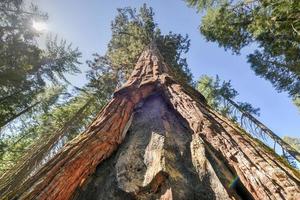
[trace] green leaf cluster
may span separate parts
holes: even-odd
[[[300,152],[300,138],[298,138],[285,136],[284,135],[283,140],[289,144],[296,150],[299,152]]]
[[[190,41],[187,36],[184,36],[170,32],[164,35],[161,32],[154,20],[154,13],[152,7],[147,7],[145,3],[138,11],[135,9],[127,7],[128,8],[117,9],[118,13],[111,25],[112,37],[108,45],[108,50],[105,57],[117,74],[119,78],[123,81],[127,79],[131,73],[139,56],[144,48],[152,41],[155,40],[159,49],[165,60],[170,66],[174,68],[175,75],[178,80],[187,83],[192,83],[192,76],[187,64],[186,59],[181,56],[189,51]]]
[[[210,106],[219,112],[223,115],[232,119],[236,121],[238,120],[238,116],[235,111],[236,111],[236,108],[227,101],[228,99],[233,100],[238,96],[238,92],[233,88],[230,81],[221,81],[219,77],[214,78],[206,75],[202,75],[204,76],[200,77],[197,83],[196,87],[199,92],[205,97],[209,106]],[[255,115],[259,115],[259,110],[261,109],[253,107],[250,103],[244,102],[239,102],[237,103],[239,107],[239,108],[248,113],[251,114]]]
[[[59,84],[61,80],[66,81],[65,75],[68,73],[74,74],[80,72],[78,68],[80,53],[64,40],[58,41],[57,37],[53,37],[49,36],[47,40],[46,46],[43,50],[37,45],[37,40],[41,34],[32,28],[33,21],[38,20],[47,20],[47,15],[39,11],[35,5],[26,6],[23,1],[18,0],[12,1],[8,0],[0,1],[0,128],[6,125],[24,113],[28,112],[41,103],[38,96],[44,92],[49,82]]]
[[[217,42],[220,46],[232,51],[238,55],[243,48],[250,45],[257,46],[256,50],[252,53],[248,55],[248,61],[256,74],[270,81],[279,92],[286,91],[294,99],[298,98],[300,93],[300,0],[239,0],[235,1],[223,0],[185,0],[189,5],[204,13],[200,27],[200,31],[208,41]]]

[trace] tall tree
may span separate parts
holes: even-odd
[[[145,3],[138,11],[135,9],[128,7],[129,8],[118,9],[118,13],[111,25],[112,37],[108,45],[108,50],[105,56],[109,63],[117,72],[118,77],[124,82],[129,76],[141,52],[150,41],[156,40],[158,47],[165,59],[174,69],[176,77],[183,82],[188,83],[192,83],[192,77],[185,58],[183,58],[183,54],[189,50],[190,41],[187,36],[184,36],[170,32],[169,34],[163,35],[154,20],[154,13],[151,7],[147,7]]]
[[[187,90],[172,76],[171,67],[165,63],[156,46],[153,42],[141,55],[132,74],[124,85],[114,93],[114,97],[97,116],[84,133],[70,142],[60,152],[29,179],[21,184],[16,184],[14,188],[1,184],[0,190],[4,198],[12,199],[16,198],[25,199],[80,199],[84,198],[95,199],[262,199],[298,199],[300,192],[300,175],[284,163],[269,149],[242,131],[229,120],[222,117],[208,107],[203,96],[195,90]]]
[[[182,58],[182,54],[187,52],[189,47],[189,42],[188,38],[177,34],[170,33],[166,36],[162,35],[154,22],[152,9],[144,5],[138,12],[134,9],[129,8],[119,9],[118,14],[112,24],[113,36],[109,44],[109,49],[106,55],[102,56],[95,54],[95,59],[87,62],[91,69],[87,75],[89,81],[85,88],[79,90],[85,91],[80,95],[76,96],[73,100],[67,101],[62,105],[54,105],[55,108],[46,113],[36,117],[32,122],[33,125],[20,130],[21,133],[4,141],[3,145],[2,162],[1,166],[2,172],[9,169],[4,176],[8,178],[14,174],[18,174],[19,178],[14,180],[11,184],[24,181],[28,178],[30,173],[38,167],[42,160],[48,157],[53,148],[62,148],[62,143],[57,141],[64,139],[63,143],[67,141],[78,134],[95,114],[112,96],[113,91],[120,83],[124,82],[129,73],[133,70],[133,66],[139,54],[147,44],[152,40],[160,41],[159,44],[166,56],[168,62],[174,66],[175,73],[184,83],[191,83],[191,75],[187,67],[186,60]],[[127,41],[133,42],[137,41],[137,45],[132,45],[128,51]],[[94,100],[86,106],[86,102],[88,98],[83,98],[85,95],[90,97]],[[50,134],[49,130],[57,130]],[[126,32],[120,32],[120,30],[126,30]],[[35,163],[34,165],[29,163]]]
[[[64,128],[59,134],[76,136],[90,119],[112,96],[113,90],[123,82],[132,70],[136,58],[143,49],[147,43],[153,40],[159,41],[160,47],[164,49],[163,53],[166,57],[167,62],[173,65],[177,78],[184,82],[191,82],[191,75],[187,67],[186,60],[182,58],[182,54],[188,52],[189,42],[188,38],[177,34],[170,33],[166,36],[162,35],[154,22],[154,12],[144,4],[137,13],[136,9],[129,8],[119,9],[118,14],[112,24],[112,29],[113,35],[109,45],[108,52],[104,57],[97,54],[94,55],[94,60],[86,62],[90,68],[87,74],[88,84],[80,90],[85,92],[78,95],[75,94],[73,100],[68,100],[62,105],[54,105],[55,108],[44,114],[42,113],[32,119],[31,123],[34,126],[27,126],[23,129],[19,130],[19,134],[15,134],[13,138],[6,139],[2,145],[3,149],[2,160],[8,160],[8,162],[3,162],[3,169],[7,169],[8,163],[10,168],[16,168],[20,165],[14,166],[27,149],[35,149],[30,147],[42,142],[38,138],[42,137],[50,130],[59,130],[63,127],[69,127],[67,132]],[[93,109],[92,113],[87,112],[78,116],[75,127],[71,129],[68,120],[72,117],[74,112],[81,109],[87,100],[84,96],[88,96],[95,100],[89,104],[89,108]],[[43,157],[39,157],[39,161],[35,160],[38,164]],[[130,47],[128,41],[132,42]],[[133,42],[138,42],[134,46]]]
[[[205,97],[209,105],[213,108],[218,111],[225,116],[229,117],[234,120],[238,120],[238,117],[235,112],[235,108],[227,100],[229,99],[234,100],[238,96],[238,92],[233,88],[230,81],[223,81],[222,83],[220,79],[217,75],[216,78],[215,78],[205,75],[201,77],[200,77],[197,83],[196,89]],[[244,102],[239,102],[237,103],[239,107],[239,108],[246,112],[247,112],[254,115],[259,115],[259,110],[261,109],[253,107],[250,103]]]
[[[258,46],[254,52],[248,55],[248,61],[256,74],[270,81],[278,91],[286,91],[295,99],[299,97],[300,91],[300,24],[299,20],[300,16],[300,1],[296,0],[284,1],[286,0],[252,0],[248,1],[240,0],[236,1],[210,0],[185,0],[189,5],[197,8],[198,11],[206,11],[202,20],[200,27],[200,31],[208,41],[217,42],[220,46],[231,50],[235,53],[239,54],[242,48],[251,44],[254,44]]]
[[[37,143],[44,133],[45,137],[48,131],[57,129],[48,121],[57,122],[62,122],[49,116],[57,111],[57,107],[62,99],[63,94],[66,93],[66,74],[72,74],[80,72],[78,68],[80,53],[78,49],[74,48],[64,40],[60,40],[56,37],[47,36],[45,48],[40,48],[37,40],[42,34],[33,28],[33,23],[47,20],[47,14],[40,11],[36,5],[27,5],[23,0],[5,0],[0,2],[0,173],[12,168],[25,152],[30,149],[32,145]],[[57,128],[62,124],[57,123]],[[32,162],[30,165],[35,166]]]
[[[49,37],[45,49],[41,49],[36,42],[41,34],[32,28],[32,23],[37,20],[47,20],[47,14],[40,12],[36,6],[32,5],[30,7],[26,6],[22,0],[18,0],[12,1],[8,0],[0,1],[0,91],[0,127],[4,126],[21,114],[31,110],[38,104],[36,99],[44,90],[47,85],[47,81],[51,81],[56,84],[61,80],[66,81],[65,73],[79,73],[78,65],[79,63],[80,52],[72,47],[64,41],[58,41],[56,37]]]
[[[62,115],[67,117],[57,117],[55,124],[62,118],[61,124],[63,128],[53,132],[49,137],[45,133],[38,143],[24,159],[17,168],[2,176],[0,183],[0,192],[4,198],[47,199],[65,199],[87,197],[94,197],[106,199],[126,199],[134,198],[141,199],[162,198],[166,199],[191,197],[192,198],[217,199],[264,198],[270,195],[275,198],[284,196],[297,198],[299,175],[279,160],[270,150],[243,132],[228,120],[223,118],[207,106],[205,99],[202,95],[185,84],[188,80],[181,65],[176,58],[181,59],[181,53],[180,48],[170,51],[173,44],[182,44],[174,42],[160,51],[157,46],[161,48],[159,37],[154,37],[158,44],[153,43],[144,49],[144,53],[140,57],[134,68],[128,64],[131,58],[133,63],[135,48],[127,49],[125,44],[130,45],[118,34],[113,40],[120,40],[120,46],[116,45],[104,56],[95,55],[95,60],[89,63],[93,70],[88,73],[90,81],[80,96],[98,98],[101,103],[110,98],[111,100],[86,129],[86,131],[70,141],[44,165],[36,168],[30,173],[25,169],[34,169],[29,165],[36,162],[47,148],[55,146],[67,128],[80,125],[77,120],[87,119],[78,115],[89,101],[83,101],[79,109],[72,111],[73,117],[68,115],[68,110],[63,109],[58,116]],[[128,81],[112,95],[111,89],[123,82],[128,77]],[[271,180],[270,167],[279,173],[274,175]],[[171,60],[181,68],[178,74],[177,68],[171,65]],[[101,106],[91,108],[92,113],[96,113]],[[120,58],[124,58],[120,62],[120,67],[114,63]],[[151,30],[151,26],[135,26],[140,27]],[[170,55],[170,60],[161,56],[165,54]],[[247,168],[249,162],[256,167]],[[264,169],[266,174],[262,174],[258,169]],[[116,51],[120,56],[112,57]],[[133,28],[130,32],[134,33],[138,29]],[[118,153],[112,153],[119,147]],[[127,75],[133,70],[131,77]],[[252,182],[254,176],[258,180]],[[268,185],[268,189],[261,189]],[[109,156],[113,157],[105,161]]]

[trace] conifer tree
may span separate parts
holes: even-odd
[[[264,78],[272,83],[275,88],[280,92],[285,90],[294,100],[296,106],[298,101],[300,90],[300,24],[299,20],[300,6],[300,1],[296,0],[284,1],[286,0],[252,0],[248,1],[240,0],[236,1],[210,0],[186,0],[189,6],[195,7],[200,12],[204,12],[200,27],[200,31],[208,41],[217,42],[220,46],[237,54],[245,47],[250,45],[257,46],[256,50],[252,53],[248,55],[248,61],[256,74],[257,75]]]
[[[66,73],[79,73],[78,65],[79,63],[78,59],[81,55],[79,51],[68,44],[64,40],[58,41],[57,37],[49,37],[45,49],[41,49],[37,43],[37,39],[41,34],[32,28],[33,21],[47,19],[47,15],[39,10],[36,6],[32,5],[30,7],[26,6],[22,0],[5,0],[0,2],[0,92],[0,128],[8,124],[13,120],[25,113],[31,112],[33,108],[39,104],[37,99],[40,94],[42,94],[47,86],[46,82],[50,81],[57,85],[61,80],[67,81],[65,77]]]
[[[215,78],[205,75],[200,77],[197,83],[196,89],[206,98],[208,105],[218,111],[225,116],[226,116],[236,121],[238,120],[238,117],[235,112],[235,108],[227,101],[229,99],[234,100],[238,96],[238,92],[232,87],[231,82],[232,81],[223,81],[222,83],[220,79],[217,75],[216,78]],[[258,115],[259,117],[259,110],[261,109],[253,107],[250,103],[246,102],[239,102],[237,103],[239,107],[239,108],[243,110],[243,111],[253,115]]]

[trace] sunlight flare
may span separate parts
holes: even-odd
[[[46,23],[41,21],[33,21],[32,23],[32,27],[37,31],[42,32],[47,30],[48,28]]]

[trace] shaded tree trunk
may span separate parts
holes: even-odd
[[[14,114],[7,119],[6,120],[4,115],[3,117],[3,121],[0,121],[0,128],[4,127],[6,125],[22,115],[30,111],[35,107],[41,103],[40,101],[37,102],[27,107],[18,113]]]
[[[163,60],[155,44],[151,44],[142,54],[131,76],[125,85],[115,92],[113,99],[99,114],[85,132],[70,142],[38,172],[19,187],[11,186],[10,191],[4,191],[4,198],[15,199],[144,199],[300,199],[299,174],[282,161],[269,149],[237,127],[229,120],[220,115],[207,106],[204,97],[192,88],[179,84],[174,80],[170,69]]]

